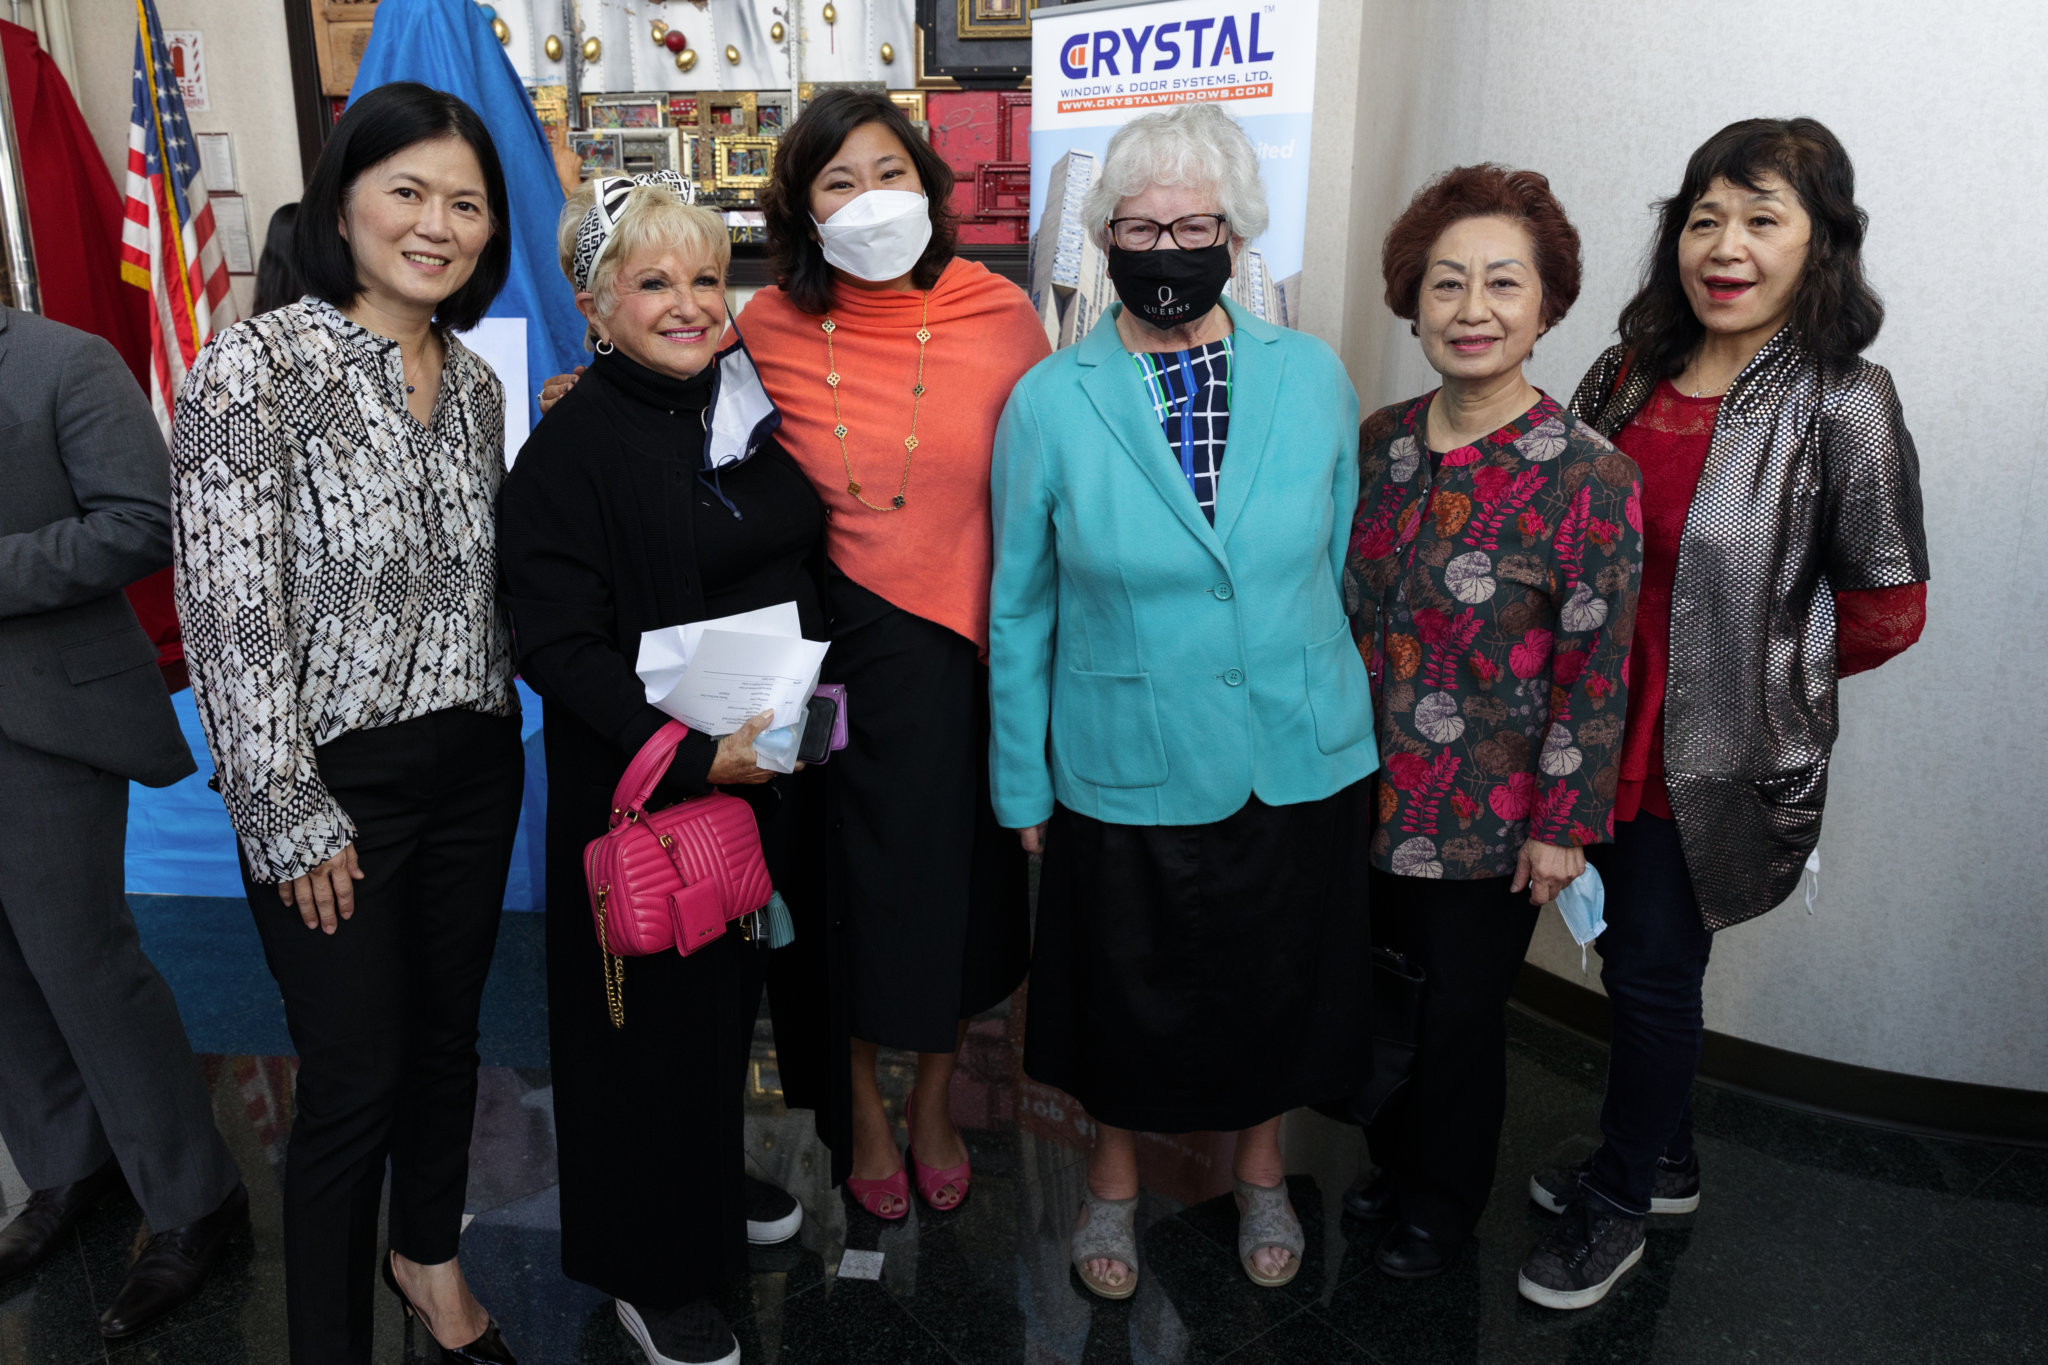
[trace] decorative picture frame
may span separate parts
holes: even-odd
[[[788,113],[789,97],[787,92],[757,92],[755,108],[755,134],[759,136],[780,136],[793,122]]]
[[[1030,0],[957,0],[957,33],[962,40],[989,40],[1029,38],[1031,33],[1030,14]]]
[[[624,164],[619,129],[571,130],[568,135],[568,148],[578,160],[580,179],[587,180],[600,173],[618,173]]]
[[[689,179],[688,160],[679,131],[673,127],[619,129],[621,172],[629,174],[653,173],[662,170],[673,170]]]
[[[758,135],[756,92],[751,91],[707,92],[702,97],[704,108],[704,127],[715,136],[722,138],[735,137],[753,137]]]
[[[646,129],[663,127],[666,123],[666,97],[642,95],[593,94],[582,96],[584,127],[591,130],[606,129]]]
[[[778,139],[753,136],[719,136],[714,139],[716,186],[722,190],[752,190],[764,187],[770,182]]]
[[[927,92],[920,90],[889,90],[888,97],[904,114],[906,118],[913,123],[923,123],[927,121]]]
[[[702,129],[706,112],[704,97],[698,92],[671,93],[666,99],[667,126],[683,129]]]

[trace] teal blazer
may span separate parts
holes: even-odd
[[[1357,496],[1357,394],[1333,352],[1319,339],[1261,321],[1225,299],[1235,329],[1230,426],[1212,528],[1188,486],[1110,313],[1079,343],[1040,362],[1015,386],[998,428],[991,475],[995,550],[990,622],[992,800],[1001,825],[1023,829],[1048,819],[1055,802],[1104,822],[1137,825],[1209,824],[1235,813],[1254,795],[1272,806],[1320,800],[1371,774],[1378,765],[1368,681],[1341,603],[1342,566]]]

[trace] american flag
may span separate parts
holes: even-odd
[[[151,293],[151,400],[168,440],[174,396],[188,368],[213,335],[236,320],[235,305],[200,170],[199,159],[153,0],[134,0],[138,23],[121,266],[122,279]]]

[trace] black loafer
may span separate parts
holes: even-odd
[[[119,1292],[100,1318],[100,1333],[106,1339],[130,1336],[166,1316],[196,1292],[232,1238],[249,1230],[249,1204],[246,1188],[239,1185],[217,1210],[196,1221],[152,1235],[131,1267]]]
[[[110,1157],[98,1170],[76,1182],[32,1193],[21,1212],[0,1231],[0,1283],[32,1269],[50,1254],[76,1221],[124,1183],[117,1162]]]
[[[1375,1264],[1386,1274],[1401,1279],[1426,1279],[1441,1273],[1448,1268],[1454,1248],[1447,1246],[1423,1230],[1408,1223],[1396,1223],[1381,1240],[1374,1253]]]
[[[1369,1222],[1380,1222],[1395,1217],[1396,1201],[1393,1179],[1384,1170],[1375,1170],[1369,1175],[1360,1177],[1345,1194],[1343,1204],[1344,1216]]]

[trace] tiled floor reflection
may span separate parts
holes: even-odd
[[[1529,1167],[1589,1148],[1604,1061],[1598,1048],[1528,1015],[1512,1019],[1511,1111],[1498,1188],[1478,1237],[1443,1278],[1414,1285],[1386,1279],[1368,1263],[1373,1232],[1341,1219],[1339,1197],[1358,1169],[1358,1133],[1309,1113],[1291,1115],[1284,1135],[1293,1196],[1309,1237],[1303,1272],[1285,1291],[1254,1288],[1236,1263],[1227,1146],[1206,1138],[1154,1140],[1144,1149],[1140,1292],[1123,1305],[1092,1300],[1069,1272],[1064,1247],[1084,1178],[1085,1121],[1062,1096],[1022,1079],[1017,1066],[1021,998],[974,1025],[951,1102],[974,1159],[974,1193],[960,1210],[883,1225],[832,1191],[807,1116],[783,1111],[766,1027],[760,1033],[748,1099],[749,1162],[804,1201],[807,1224],[796,1243],[756,1253],[753,1273],[722,1295],[751,1365],[874,1362],[1177,1365],[1181,1362],[1439,1362],[2048,1361],[2048,1153],[1914,1137],[1814,1118],[1704,1087],[1698,1104],[1704,1199],[1700,1214],[1653,1224],[1644,1263],[1605,1304],[1576,1315],[1549,1314],[1515,1296],[1514,1270],[1547,1221],[1523,1193]],[[250,1182],[257,1231],[195,1302],[146,1338],[104,1350],[93,1324],[143,1232],[132,1202],[102,1208],[53,1262],[0,1289],[0,1365],[60,1365],[88,1361],[271,1365],[284,1362],[278,1181],[289,1108],[291,1064],[257,1049],[280,1035],[269,981],[240,961],[247,911],[215,902],[137,903],[146,943],[178,993],[213,1089],[216,1115]],[[470,1279],[526,1363],[638,1365],[605,1297],[561,1277],[537,916],[509,915],[487,1005],[484,1073],[462,1256]],[[432,1359],[423,1333],[409,1341],[393,1304],[378,1297],[379,1363]],[[846,1249],[883,1252],[880,1282],[837,1278]],[[0,1152],[0,1199],[18,1205],[21,1183]],[[910,1077],[896,1072],[886,1087],[900,1101]]]

